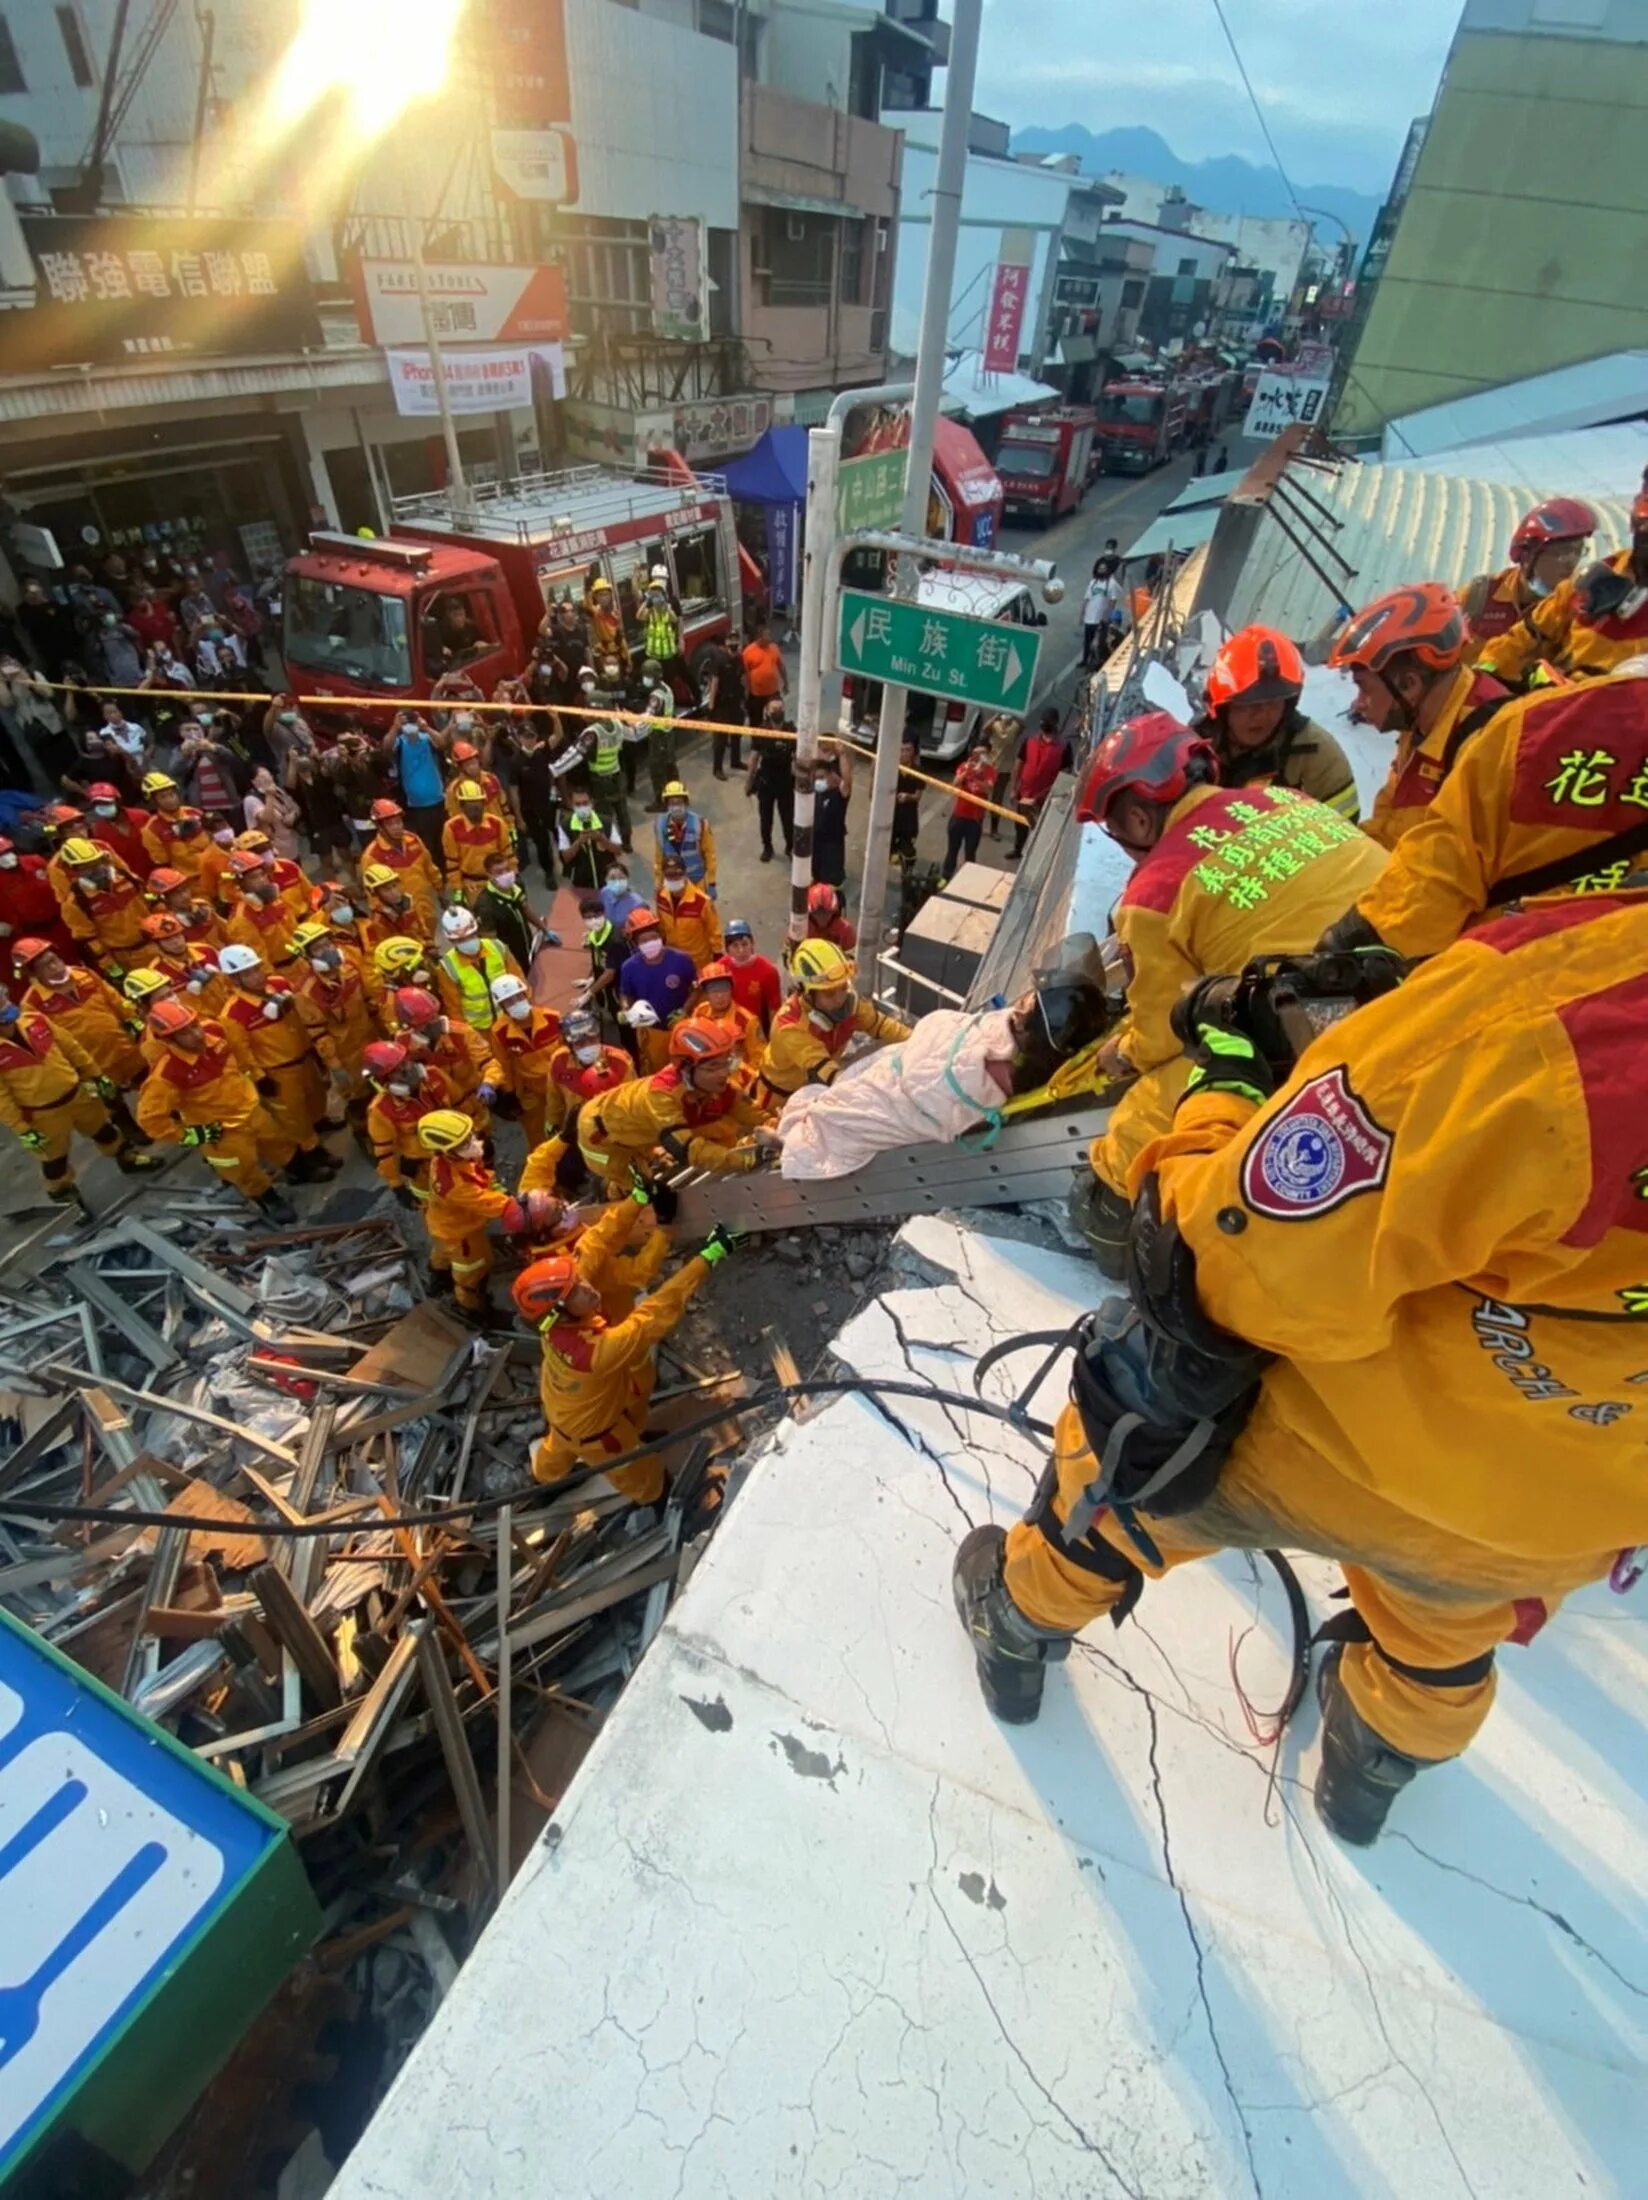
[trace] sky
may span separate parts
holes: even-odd
[[[1220,28],[1213,0],[985,0],[975,108],[1019,126],[1079,123],[1095,131],[1127,124],[1152,127],[1187,161],[1233,152],[1263,165],[1270,159]],[[1412,118],[1429,110],[1459,12],[1454,0],[1383,0],[1348,8],[1342,0],[1223,0],[1226,14],[1286,169],[1296,184],[1333,181],[1383,196]]]

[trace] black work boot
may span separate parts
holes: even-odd
[[[138,1174],[154,1172],[165,1166],[165,1158],[150,1151],[134,1149],[128,1146],[118,1149],[113,1156],[117,1166],[123,1174]]]
[[[1314,1800],[1319,1814],[1331,1832],[1350,1845],[1369,1846],[1377,1839],[1395,1796],[1432,1760],[1419,1760],[1394,1748],[1374,1731],[1352,1705],[1340,1675],[1342,1645],[1331,1645],[1318,1668],[1316,1686],[1324,1718],[1322,1755],[1314,1787]]]
[[[1071,1223],[1085,1241],[1092,1258],[1101,1275],[1113,1282],[1126,1278],[1132,1206],[1098,1178],[1086,1163],[1077,1168],[1069,1196],[1068,1211]]]
[[[252,1202],[264,1219],[276,1228],[286,1229],[296,1227],[299,1221],[298,1213],[289,1201],[275,1188],[271,1188]]]
[[[957,1612],[974,1648],[981,1688],[988,1708],[1005,1723],[1024,1724],[1035,1720],[1041,1708],[1046,1663],[1066,1657],[1071,1637],[1039,1629],[1021,1614],[1004,1587],[1003,1572],[1006,1530],[992,1525],[973,1528],[960,1545],[953,1565],[952,1586]]]

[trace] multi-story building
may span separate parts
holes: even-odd
[[[1332,418],[1335,437],[1373,444],[1386,421],[1493,386],[1648,342],[1648,288],[1642,242],[1648,231],[1648,172],[1640,153],[1648,120],[1648,0],[1466,0],[1428,125],[1412,133],[1398,181],[1357,288],[1355,345]]]
[[[1314,228],[1310,219],[1217,213],[1195,204],[1179,185],[1165,185],[1149,179],[1113,170],[1103,180],[1122,194],[1121,214],[1168,231],[1233,246],[1234,264],[1270,278],[1259,286],[1265,297],[1284,307],[1297,289]]]
[[[1240,263],[1234,245],[1114,214],[1105,222],[1105,237],[1148,242],[1153,248],[1153,263],[1139,315],[1138,334],[1156,347],[1214,336],[1222,307],[1230,294],[1225,278]]]

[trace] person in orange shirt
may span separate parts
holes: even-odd
[[[488,808],[483,789],[475,780],[465,779],[455,785],[456,812],[445,823],[442,836],[448,893],[465,900],[486,883],[488,858],[509,851],[512,845],[511,833],[502,816]]]
[[[697,968],[721,955],[724,943],[719,916],[706,890],[691,884],[682,857],[673,854],[662,857],[656,910],[666,947],[675,948],[689,955]]]
[[[152,860],[144,835],[144,829],[150,820],[147,811],[123,805],[119,788],[107,781],[96,781],[87,788],[86,830],[91,838],[117,855],[130,873],[141,882],[152,868]]]
[[[769,620],[758,615],[750,624],[749,637],[741,652],[749,721],[752,727],[762,726],[767,705],[784,697],[787,691],[787,672],[781,650],[771,637]]]
[[[423,924],[423,903],[413,897],[405,882],[405,875],[381,864],[364,865],[362,877],[369,901],[368,913],[360,922],[361,943],[369,958],[388,939],[413,939],[428,951],[433,962],[432,932]]]
[[[308,916],[306,895],[300,904],[290,892],[283,892],[270,859],[254,850],[236,848],[230,858],[230,875],[240,889],[240,898],[230,914],[226,927],[227,940],[245,945],[272,967],[286,952],[293,932]]]
[[[343,1164],[321,1144],[320,1134],[327,1092],[310,1032],[300,1014],[295,990],[289,978],[271,973],[255,949],[234,940],[221,951],[220,968],[231,993],[221,1026],[232,1054],[254,1083],[264,1114],[279,1136],[289,1140],[294,1151],[286,1172],[300,1182],[333,1175]]]
[[[574,1136],[578,1112],[585,1101],[615,1089],[635,1076],[635,1064],[625,1050],[602,1042],[600,1020],[586,1009],[571,1009],[562,1020],[560,1042],[549,1056],[545,1099],[546,1127]]]
[[[424,842],[408,828],[402,806],[384,797],[372,803],[370,814],[375,830],[361,853],[361,876],[364,884],[370,869],[387,869],[394,872],[417,912],[417,925],[408,928],[414,935],[431,936],[437,918],[442,880]]]
[[[1611,556],[1584,566],[1529,609],[1520,622],[1487,644],[1481,656],[1481,669],[1513,687],[1532,687],[1604,675],[1648,652],[1648,479],[1631,505],[1632,542]]]
[[[689,1013],[721,1028],[729,1034],[744,1066],[757,1071],[764,1060],[766,1041],[759,1017],[736,1001],[733,969],[725,959],[716,958],[705,964],[699,973],[699,998]]]
[[[20,1008],[6,987],[0,984],[0,1121],[38,1161],[48,1198],[63,1205],[78,1199],[70,1157],[72,1135],[78,1131],[129,1173],[157,1168],[157,1158],[130,1149],[126,1135],[108,1111],[119,1091],[63,1024],[55,1025],[41,1012]]]
[[[358,952],[343,942],[323,920],[312,919],[296,928],[290,943],[296,957],[292,978],[299,1014],[335,1094],[343,1098],[346,1121],[358,1145],[366,1152],[365,1122],[370,1093],[362,1062],[365,1049],[378,1039],[379,1026]]]
[[[221,821],[209,827],[196,877],[199,892],[209,903],[220,919],[226,919],[239,896],[230,868],[230,860],[235,848],[233,828]]]
[[[549,1065],[561,1042],[561,1019],[555,1011],[535,1005],[524,979],[511,970],[492,978],[490,989],[497,1016],[487,1035],[503,1088],[517,1101],[529,1149],[543,1141],[550,1102]]]
[[[139,1128],[149,1137],[198,1150],[208,1166],[247,1198],[273,1225],[290,1228],[298,1220],[294,1209],[275,1188],[272,1172],[290,1163],[295,1147],[271,1110],[260,1099],[255,1078],[219,1022],[201,1017],[195,1008],[177,999],[160,999],[150,1013],[149,1029],[158,1044],[158,1058],[139,1094],[136,1111]]]
[[[946,879],[954,876],[962,861],[974,861],[977,857],[985,814],[978,798],[993,799],[997,773],[987,740],[975,739],[963,761],[958,765],[952,781],[957,794],[952,806],[943,868]]]
[[[193,865],[180,861],[174,850],[180,820],[184,814],[181,792],[173,779],[163,772],[151,771],[141,781],[141,793],[151,807],[141,831],[150,866],[167,865],[184,871],[196,868],[206,845],[204,830],[196,830],[192,845]],[[202,813],[194,809],[189,814],[203,825]]]
[[[1459,601],[1442,583],[1419,583],[1391,591],[1355,614],[1334,637],[1329,665],[1350,672],[1358,696],[1354,715],[1363,723],[1397,735],[1396,755],[1362,830],[1388,850],[1423,817],[1468,740],[1482,729],[1510,697],[1508,688],[1466,662],[1466,627]]]

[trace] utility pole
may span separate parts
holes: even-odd
[[[932,216],[914,385],[901,533],[914,537],[925,536],[935,428],[940,406],[980,30],[981,0],[954,0],[941,136],[932,197]],[[863,987],[872,992],[884,924],[892,822],[908,691],[887,686],[881,706],[857,925],[859,974]],[[899,556],[893,594],[913,599],[920,582],[914,559]]]
[[[809,431],[801,595],[801,644],[795,708],[794,798],[789,939],[800,940],[806,930],[806,901],[811,875],[814,787],[824,662],[827,645],[824,620],[836,543],[836,501],[842,428],[834,404],[826,426]]]
[[[467,517],[471,510],[471,499],[463,466],[455,420],[451,407],[443,354],[435,325],[424,258],[425,244],[421,240],[413,255],[423,325],[447,456],[453,515],[456,520]]]

